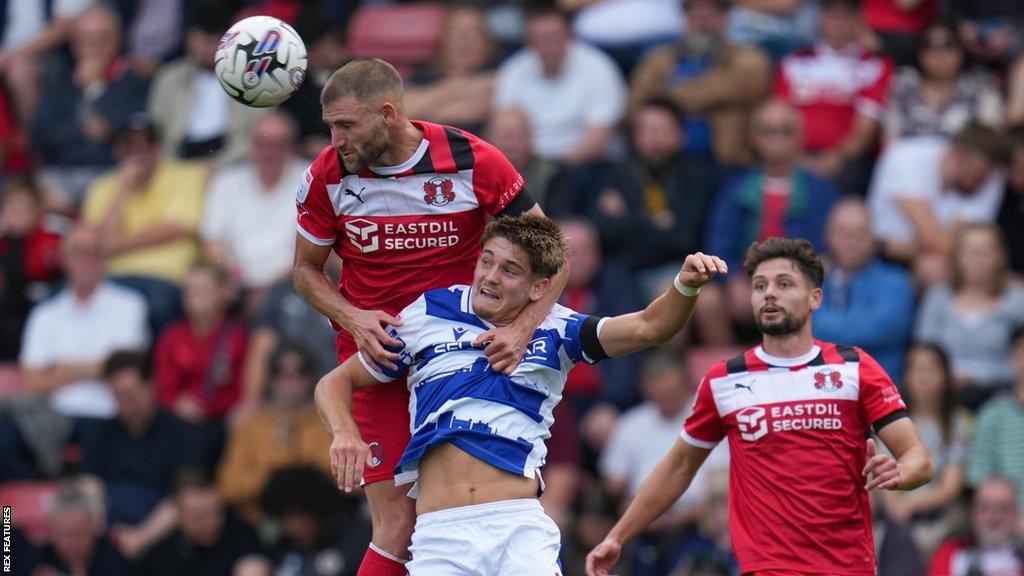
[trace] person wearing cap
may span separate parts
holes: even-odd
[[[184,163],[161,158],[162,143],[159,132],[147,114],[138,113],[129,118],[127,125],[113,137],[113,149],[118,161],[116,169],[97,179],[90,188],[83,207],[82,218],[85,223],[99,229],[104,255],[108,257],[107,272],[116,282],[142,292],[150,308],[150,323],[154,333],[179,315],[180,307],[179,285],[198,255],[197,233],[201,219],[207,172],[201,165]]]

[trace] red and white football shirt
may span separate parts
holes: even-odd
[[[875,565],[870,506],[862,471],[866,461],[866,439],[872,425],[877,429],[904,415],[906,409],[898,390],[876,361],[860,349],[817,341],[812,351],[800,358],[775,358],[758,346],[711,368],[699,387],[693,411],[681,435],[685,442],[708,449],[727,436],[730,453],[730,529],[734,550],[743,573],[767,570],[787,570],[857,576],[874,576]]]
[[[796,51],[783,58],[779,66],[775,90],[778,95],[801,110],[804,122],[805,148],[810,151],[827,150],[835,147],[851,132],[856,115],[860,114],[879,120],[885,110],[893,68],[892,62],[885,56],[876,54],[856,45],[838,52],[822,42],[811,48]]]
[[[297,191],[298,231],[311,243],[332,247],[345,263],[338,290],[356,307],[397,313],[427,290],[471,281],[480,241],[488,217],[505,209],[523,189],[523,178],[496,148],[479,138],[455,128],[419,121],[412,122],[425,133],[417,152],[402,165],[393,167],[372,167],[358,174],[346,174],[335,149],[326,147],[307,170]]]

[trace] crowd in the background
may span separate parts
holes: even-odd
[[[16,574],[353,576],[368,539],[368,519],[359,499],[339,494],[329,476],[328,438],[312,405],[312,386],[336,361],[333,329],[293,289],[290,277],[294,238],[294,191],[308,162],[329,141],[317,98],[329,74],[354,56],[384,55],[404,73],[408,116],[462,127],[495,143],[525,177],[529,192],[563,228],[571,243],[571,275],[561,303],[585,313],[610,316],[637,309],[670,282],[686,254],[699,250],[723,257],[733,273],[703,290],[695,316],[682,336],[649,356],[574,368],[556,415],[541,503],[562,529],[565,573],[573,576],[680,431],[704,369],[742,350],[757,337],[741,255],[751,242],[774,236],[807,237],[827,260],[824,303],[813,319],[816,338],[864,347],[897,382],[934,461],[935,481],[915,492],[879,494],[874,500],[880,576],[1024,576],[1024,10],[1013,0],[557,0],[557,4],[493,1],[415,6],[346,0],[19,0],[0,3],[0,494],[49,489],[50,502],[32,523],[15,523]],[[638,576],[738,575],[728,536],[728,453],[720,446],[685,496],[628,550],[617,573]],[[212,71],[219,37],[237,18],[266,13],[292,22],[309,50],[309,71],[296,96],[277,109],[251,109],[229,99]]]

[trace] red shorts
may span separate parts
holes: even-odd
[[[371,457],[363,471],[363,483],[367,485],[387,480],[393,480],[395,467],[399,462],[410,439],[409,394],[405,376],[392,382],[379,384],[363,389],[355,391],[353,395],[353,406],[354,418],[363,441],[370,445]],[[356,347],[351,337],[345,332],[339,332],[336,342],[338,349],[338,359],[341,364],[356,352]]]

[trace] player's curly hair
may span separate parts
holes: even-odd
[[[823,282],[824,270],[821,260],[810,241],[803,239],[794,239],[774,237],[759,243],[755,242],[747,249],[743,263],[744,271],[752,278],[758,266],[765,261],[779,258],[788,259],[795,263],[802,275],[810,282],[813,287],[820,288]]]
[[[547,218],[526,214],[496,218],[488,224],[481,239],[481,247],[494,237],[504,238],[519,247],[527,254],[532,274],[537,277],[549,278],[554,276],[566,263],[568,256],[568,242],[558,225]]]

